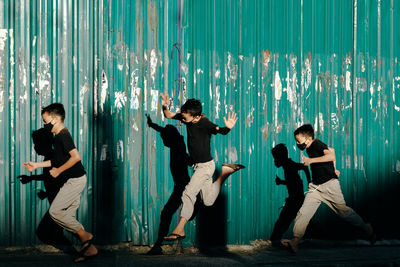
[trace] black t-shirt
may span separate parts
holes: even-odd
[[[174,118],[180,120],[187,125],[187,144],[190,157],[192,164],[208,162],[212,160],[210,144],[211,140],[211,134],[215,134],[220,133],[226,135],[230,130],[229,128],[225,127],[217,129],[217,125],[209,121],[209,119],[203,116],[197,123],[191,123],[193,122],[185,123],[182,119],[181,114],[177,114]]]
[[[322,184],[328,181],[333,178],[338,178],[336,174],[335,175],[335,170],[333,162],[326,162],[322,163],[315,163],[311,164],[312,178],[312,182],[317,185]],[[323,151],[328,149],[328,146],[322,142],[318,139],[315,139],[308,149],[306,150],[309,157],[312,158],[320,157],[325,155]]]
[[[68,130],[64,128],[55,136],[54,141],[54,150],[53,157],[51,161],[51,166],[57,168],[61,166],[65,163],[70,159],[70,151],[76,148],[72,139],[72,137]],[[80,161],[70,168],[66,170],[60,175],[60,179],[68,180],[70,178],[78,178],[82,176],[86,173],[81,161]]]

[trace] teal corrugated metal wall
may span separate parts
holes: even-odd
[[[56,101],[64,103],[67,115],[65,124],[70,130],[81,154],[89,178],[78,215],[88,229],[95,232],[99,241],[110,243],[130,240],[135,244],[152,244],[158,231],[159,215],[173,188],[173,182],[169,170],[169,153],[158,134],[146,125],[145,114],[149,114],[155,123],[176,125],[186,135],[185,127],[162,118],[159,100],[159,92],[168,91],[173,99],[173,111],[189,97],[201,98],[206,116],[223,126],[223,118],[232,109],[239,114],[238,123],[228,136],[213,137],[212,150],[218,166],[227,161],[244,163],[247,168],[232,176],[223,188],[218,205],[220,216],[209,218],[228,244],[248,243],[259,238],[268,239],[286,195],[285,189],[274,184],[275,175],[284,175],[274,167],[270,150],[276,143],[286,143],[291,157],[297,161],[301,158],[293,138],[293,130],[304,122],[314,125],[319,138],[335,148],[342,187],[347,202],[365,218],[372,221],[381,235],[390,238],[398,238],[400,234],[393,215],[399,202],[400,178],[399,130],[400,120],[400,2],[395,0],[343,1],[294,0],[278,1],[205,0],[147,1],[80,0],[60,1],[0,1],[0,201],[5,204],[0,211],[0,245],[32,244],[39,242],[34,234],[35,228],[48,207],[47,203],[38,199],[35,193],[44,186],[38,182],[22,186],[15,177],[26,173],[21,163],[36,158],[30,137],[31,131],[42,126],[40,107]],[[320,236],[344,238],[346,232],[337,218],[322,207],[315,221],[333,232]],[[189,224],[187,244],[200,243],[210,213],[201,211],[198,218]]]

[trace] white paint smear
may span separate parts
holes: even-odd
[[[246,122],[245,123],[246,127],[250,127],[253,122],[254,118],[254,113],[255,109],[253,106],[251,110],[249,113],[246,118]]]
[[[2,113],[4,109],[4,91],[1,85],[0,89],[2,89],[0,92],[0,113]]]
[[[46,55],[42,55],[39,59],[39,64],[38,68],[39,76],[39,83],[38,81],[39,87],[39,91],[40,93],[44,93],[49,96],[50,96],[50,85],[51,77],[50,72],[49,57],[46,53]]]
[[[150,53],[150,68],[151,76],[154,82],[155,78],[156,68],[157,68],[158,64],[158,58],[157,53],[155,49],[152,49]]]
[[[290,103],[292,103],[296,101],[297,99],[297,95],[296,91],[298,86],[297,83],[297,73],[293,73],[292,79],[288,78],[288,81],[287,86],[288,84],[287,93],[287,98]],[[289,73],[288,74],[289,76]]]
[[[309,58],[306,58],[304,63],[305,67],[305,73],[304,78],[305,82],[304,83],[305,89],[308,89],[311,83],[312,76],[311,75],[311,62]]]
[[[25,103],[26,99],[27,101],[28,96],[26,91],[24,91],[24,94],[20,96],[19,101],[21,103]]]
[[[8,29],[0,29],[0,50],[4,50],[5,49],[5,45],[8,37]]]
[[[227,82],[231,81],[235,82],[237,78],[237,75],[238,65],[235,64],[234,59],[232,56],[233,55],[229,52],[228,52],[226,68],[225,69],[225,81]]]
[[[276,100],[280,100],[282,95],[282,85],[281,80],[279,75],[279,71],[276,71],[275,73],[274,82],[275,94],[275,98]]]
[[[216,70],[215,75],[214,73],[215,79],[220,79],[220,70],[218,70],[220,69]]]
[[[123,140],[119,140],[117,144],[117,159],[120,159],[121,161],[125,160],[123,158]]]
[[[235,147],[231,147],[229,150],[229,154],[228,156],[229,158],[229,162],[237,162],[238,158],[237,153],[237,151]]]
[[[181,65],[181,69],[182,71],[185,75],[185,77],[188,73],[188,65],[186,63],[182,62]]]
[[[130,108],[136,110],[139,108],[140,89],[139,87],[136,87],[132,89],[131,94],[130,104]]]
[[[104,111],[104,105],[106,98],[107,94],[108,84],[107,76],[104,70],[102,72],[102,83],[101,87],[100,102],[101,110]]]
[[[101,154],[100,161],[105,161],[107,157],[107,147],[109,147],[105,144],[102,145]]]
[[[84,82],[86,83],[81,87],[81,89],[79,93],[79,105],[80,115],[83,116],[84,110],[83,106],[84,104],[85,95],[87,94],[89,90],[89,86],[88,82]]]
[[[115,91],[114,98],[115,96],[114,105],[117,109],[117,110],[121,110],[125,105],[127,100],[127,98],[124,92],[118,92],[120,91],[116,92]]]
[[[219,118],[219,114],[221,109],[220,96],[220,85],[216,85],[215,94],[216,101],[215,110],[215,118],[217,119]]]
[[[339,120],[336,113],[331,113],[331,119],[332,129],[334,130],[338,130],[339,124]]]
[[[152,96],[151,105],[151,111],[157,111],[158,106],[158,102],[159,92],[158,90],[151,90],[151,98]]]
[[[345,87],[346,91],[351,91],[351,75],[350,71],[346,71],[345,76],[346,76],[345,79]]]

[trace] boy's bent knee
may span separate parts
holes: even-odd
[[[208,201],[203,199],[203,202],[205,206],[212,206],[214,203],[214,201]]]
[[[49,212],[50,217],[53,219],[53,220],[58,218],[62,213],[62,211],[61,210],[50,207]]]

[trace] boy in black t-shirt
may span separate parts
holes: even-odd
[[[334,150],[322,142],[318,139],[314,139],[314,132],[313,128],[309,123],[298,128],[294,133],[297,144],[300,150],[306,150],[309,157],[304,157],[304,166],[311,165],[312,177],[312,183],[309,184],[309,189],[302,206],[296,217],[293,232],[294,238],[289,242],[282,242],[282,244],[289,248],[293,252],[297,252],[298,248],[298,243],[303,236],[310,220],[313,216],[322,202],[328,205],[332,210],[346,221],[363,230],[370,241],[374,244],[376,237],[371,225],[364,222],[360,216],[352,209],[346,205],[340,186],[338,179],[340,172],[336,170],[335,161],[335,155]]]
[[[36,234],[41,241],[48,244],[57,245],[71,245],[71,242],[65,237],[63,228],[54,221],[50,216],[49,211],[47,211],[40,222],[36,230]],[[43,168],[43,173],[41,174],[28,176],[26,175],[21,175],[17,177],[21,179],[22,184],[28,183],[34,180],[37,181],[43,181],[46,192],[41,190],[38,194],[39,198],[42,199],[47,198],[50,205],[51,205],[58,192],[62,185],[59,180],[52,177],[49,172],[51,168]],[[34,148],[37,154],[43,156],[45,161],[51,159],[53,152],[53,140],[54,138],[52,133],[43,128],[40,128],[32,133],[32,139],[34,144]]]
[[[77,262],[83,261],[93,256],[97,255],[98,251],[92,243],[93,235],[85,231],[82,225],[76,219],[76,211],[79,207],[81,194],[86,185],[86,173],[81,162],[81,157],[75,146],[70,133],[64,125],[65,113],[63,105],[58,103],[54,103],[42,109],[42,116],[44,123],[44,128],[54,134],[54,152],[51,160],[47,160],[42,162],[30,162],[24,163],[25,168],[31,172],[38,168],[52,168],[49,172],[54,179],[62,179],[63,184],[50,206],[49,212],[51,217],[54,221],[65,229],[77,235],[82,243],[79,253],[81,256],[74,260]]]
[[[212,176],[215,170],[215,164],[211,154],[211,150],[210,145],[211,135],[219,133],[225,135],[233,128],[237,120],[236,113],[229,114],[227,119],[224,118],[225,127],[222,128],[209,121],[202,113],[202,105],[199,100],[193,99],[189,99],[181,108],[181,113],[173,113],[168,109],[169,97],[167,93],[161,94],[163,111],[166,118],[180,120],[187,126],[187,144],[191,163],[193,166],[194,172],[189,183],[186,187],[182,195],[182,204],[181,217],[177,226],[170,235],[163,239],[173,241],[185,238],[184,227],[193,214],[194,205],[196,201],[199,192],[203,200],[204,205],[209,206],[213,205],[220,191],[221,186],[227,177],[244,166],[237,164],[223,164],[222,172],[215,182],[212,181]]]
[[[310,173],[308,167],[300,163],[297,163],[288,157],[288,148],[283,144],[278,144],[271,151],[274,158],[275,166],[278,168],[283,167],[285,180],[280,179],[277,175],[275,181],[277,185],[286,185],[288,192],[288,198],[286,198],[284,206],[274,226],[270,239],[273,245],[275,246],[279,244],[283,235],[289,227],[293,220],[295,219],[296,215],[304,201],[304,194],[303,183],[298,172],[300,171],[304,171],[306,175],[308,184],[310,181]]]

